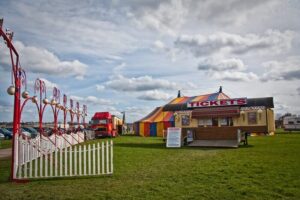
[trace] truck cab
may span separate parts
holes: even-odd
[[[91,121],[91,127],[95,132],[95,136],[96,138],[105,137],[115,137],[116,135],[116,130],[113,129],[112,119],[112,115],[108,112],[96,112],[92,118]]]

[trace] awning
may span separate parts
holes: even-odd
[[[230,107],[215,107],[194,109],[192,112],[192,118],[201,118],[218,117],[236,117],[240,115],[240,107],[236,106],[232,106]]]

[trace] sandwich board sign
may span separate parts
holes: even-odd
[[[188,143],[193,142],[193,138],[194,140],[193,135],[193,134],[192,130],[187,130],[187,141]]]
[[[173,127],[169,127],[167,130],[167,138],[166,147],[171,148],[176,148],[181,147],[181,128]]]

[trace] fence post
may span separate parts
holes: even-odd
[[[35,164],[34,162],[35,167],[35,171],[34,176],[37,177],[38,175],[38,155],[37,157],[38,152],[38,148],[36,147],[34,147],[35,157],[35,162],[34,160]]]
[[[92,174],[91,173],[91,147],[89,143],[88,148],[88,175]]]
[[[98,141],[97,146],[97,168],[98,174],[102,173],[100,171],[100,145]]]
[[[14,155],[11,156],[14,156],[15,160],[14,161],[14,170],[13,179],[16,179],[17,177],[17,173],[19,165],[18,166],[19,162],[18,163],[19,159],[19,138],[18,140],[19,136],[17,134],[14,138],[14,145],[15,143],[14,148]]]
[[[76,177],[77,173],[77,146],[75,146],[74,149],[74,174]]]
[[[81,177],[82,173],[82,158],[81,160],[82,155],[81,146],[79,146],[79,174]]]
[[[84,162],[83,160],[84,164],[83,162],[84,166],[84,173],[82,174],[86,175],[86,160],[87,162],[86,155],[86,146],[85,144],[83,149],[84,157]]]
[[[60,151],[60,161],[59,165],[60,169],[60,176],[62,176],[63,171],[62,164],[63,150],[63,149],[58,150]]]
[[[96,157],[95,159],[95,153],[96,149],[95,148],[95,144],[93,144],[93,175],[97,174],[96,173],[96,169],[95,171],[96,165],[96,159],[95,161]]]
[[[55,164],[55,168],[54,166],[55,170],[54,168],[55,172],[55,176],[56,176],[59,174],[57,173],[58,171],[57,159],[58,153],[57,154],[58,148],[56,148],[55,151],[54,155],[55,153],[55,162],[54,160]]]
[[[111,158],[110,156],[111,162],[111,173],[113,173],[113,142],[111,139],[111,145],[110,143],[111,147],[111,152],[110,150],[111,154]]]
[[[43,167],[43,154],[42,152],[40,158],[39,156],[40,164],[40,177],[43,177],[43,171],[42,173]]]
[[[48,152],[46,152],[45,155],[45,177],[48,177]]]
[[[72,152],[73,154],[72,150],[72,146],[70,146],[70,153],[69,151],[70,155],[69,154],[70,158],[69,161],[70,159],[70,164],[69,162],[70,166],[70,170],[69,175],[72,176],[72,166],[73,168],[72,163]]]
[[[50,177],[54,176],[53,175],[53,153],[51,149],[50,156]]]
[[[32,169],[33,155],[33,146],[32,145],[28,146],[30,147],[29,160],[30,164],[29,162],[29,178],[32,178]]]
[[[67,146],[64,150],[65,152],[64,163],[65,171],[64,176],[68,175],[67,174],[67,163],[68,159],[66,158],[68,157],[67,154],[68,156],[67,152],[68,148]]]
[[[102,145],[101,149],[102,153],[101,151],[102,155],[101,157],[103,158],[101,158],[102,162],[102,174],[104,174],[104,142],[102,142],[102,143],[101,147]]]
[[[24,164],[24,178],[27,178],[27,169],[28,155],[29,155],[28,152],[28,146],[29,148],[28,143],[28,139],[26,138],[25,140],[23,152],[24,156],[24,162],[23,160]]]
[[[109,172],[109,148],[108,141],[106,141],[106,174],[110,173]]]

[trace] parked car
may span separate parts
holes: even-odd
[[[23,128],[21,128],[21,131],[22,135],[28,138],[31,138],[31,133],[27,131]]]
[[[0,133],[0,140],[4,140],[5,137],[4,134]]]
[[[12,132],[8,130],[5,128],[0,128],[0,133],[4,135],[5,139],[12,139]]]
[[[38,133],[34,128],[30,127],[25,127],[21,129],[23,129],[23,130],[30,133],[31,134],[31,138],[35,138],[38,134]]]

